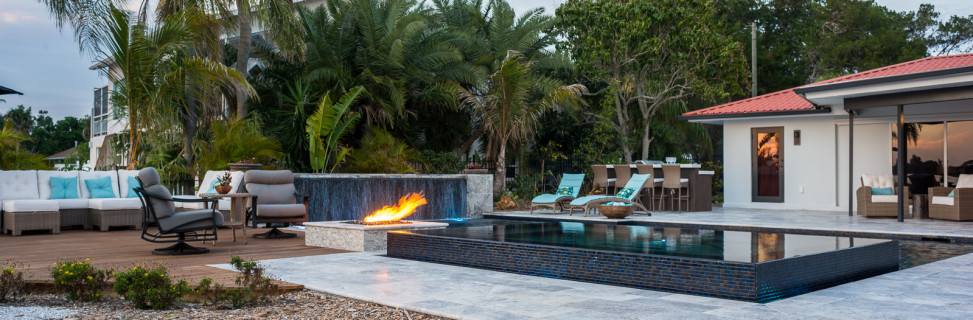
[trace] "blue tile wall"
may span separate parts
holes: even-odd
[[[434,236],[404,232],[389,232],[387,255],[392,257],[486,269],[538,276],[714,297],[759,302],[766,302],[895,270],[898,268],[898,246],[896,241],[761,263],[750,263],[620,252],[541,245]]]

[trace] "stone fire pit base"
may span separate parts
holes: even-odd
[[[346,223],[339,221],[329,221],[325,222],[310,222],[304,223],[305,229],[305,245],[352,251],[370,251],[386,249],[386,237],[388,231],[426,229],[442,228],[447,227],[448,223],[408,221],[412,223],[404,224],[380,225],[366,225]]]

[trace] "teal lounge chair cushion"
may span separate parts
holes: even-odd
[[[611,198],[615,198],[615,196],[613,196],[595,195],[597,196],[587,196],[579,198],[576,199],[570,202],[571,207],[572,206],[583,206],[587,204],[589,202],[600,199]]]
[[[573,187],[560,187],[555,194],[556,195],[573,195]]]
[[[541,194],[532,199],[532,203],[551,204],[556,203],[559,199],[567,197],[570,197],[570,195],[563,195],[545,194]]]
[[[623,188],[623,189],[619,191],[616,195],[616,197],[623,198],[630,198],[634,192],[636,192],[637,191],[633,188]]]
[[[61,178],[63,177],[50,177],[51,191],[51,199],[79,199],[77,184],[77,177]]]
[[[872,191],[872,195],[894,195],[892,188],[873,188]]]
[[[84,180],[85,184],[92,199],[101,198],[115,198],[115,193],[114,193],[110,177],[105,177],[93,179],[88,179]]]

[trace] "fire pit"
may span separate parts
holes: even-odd
[[[445,223],[411,221],[401,220],[413,213],[417,207],[427,204],[426,200],[421,193],[412,193],[401,198],[396,206],[385,206],[361,220],[353,221],[305,222],[305,245],[353,251],[369,251],[386,249],[386,239],[388,231],[439,228],[449,226]]]

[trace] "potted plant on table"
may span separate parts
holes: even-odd
[[[481,164],[474,162],[472,162],[468,164],[466,169],[464,169],[464,173],[469,174],[487,174],[489,170],[482,168]]]
[[[217,185],[213,188],[220,194],[228,194],[231,189],[230,182],[231,184],[231,175],[229,171],[226,171],[223,175],[216,178]]]

